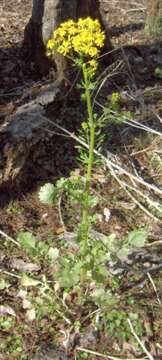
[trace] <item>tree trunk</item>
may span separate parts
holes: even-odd
[[[162,0],[149,0],[148,8],[148,12],[146,24],[146,29],[149,34],[157,37],[162,35]]]
[[[57,28],[59,24],[68,19],[72,19],[76,20],[81,17],[85,17],[89,16],[93,18],[98,18],[101,23],[103,28],[105,28],[104,20],[102,15],[100,11],[99,0],[33,0],[32,16],[25,30],[24,39],[24,48],[27,52],[30,57],[35,61],[41,74],[46,75],[49,71],[50,67],[54,67],[57,72],[59,76],[64,72],[67,67],[67,63],[64,57],[60,55],[56,55],[55,61],[53,62],[47,58],[45,49],[48,39],[51,37],[53,30]],[[111,44],[107,33],[106,49],[111,50]]]

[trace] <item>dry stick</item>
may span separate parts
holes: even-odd
[[[123,168],[119,165],[108,159],[98,151],[94,149],[94,153],[99,156],[101,157],[101,158],[108,167],[111,166],[119,171],[123,174],[134,180],[147,188],[152,190],[161,195],[162,195],[162,190],[153,185],[150,184],[143,180],[143,179],[132,174],[130,172]],[[89,148],[87,144],[80,138],[78,137],[73,133],[72,133],[66,129],[59,125],[55,123],[48,119],[46,119],[46,121],[66,133],[70,137],[79,143],[83,146],[88,149]],[[109,154],[113,156],[111,153]]]
[[[114,163],[106,158],[99,152],[96,150],[94,150],[94,153],[101,157],[102,159],[106,164],[109,169],[111,169],[111,173],[112,171],[114,175],[113,175],[120,184],[125,191],[128,195],[138,206],[138,207],[150,217],[154,219],[155,221],[159,222],[160,220],[156,217],[143,206],[131,193],[127,190],[125,186],[123,186],[122,182],[116,175],[113,169],[113,167],[117,168],[118,170],[128,176],[129,178],[134,180],[140,183],[146,187],[155,191],[156,192],[161,194],[162,196],[162,191],[154,186],[149,184],[142,179],[130,173],[126,170],[122,168],[118,165]],[[67,134],[72,138],[88,149],[88,145],[81,139],[76,137],[75,134],[70,132],[59,125],[52,122],[51,120],[47,119],[47,121],[58,128],[63,131]]]
[[[96,99],[100,91],[104,85],[108,78],[112,77],[112,75],[115,75],[119,73],[116,72],[122,63],[122,61],[120,61],[117,65],[115,69],[114,68],[113,73],[107,74],[103,79],[101,82],[101,83],[97,90],[93,100],[93,109],[96,101]]]
[[[151,243],[146,244],[144,247],[150,247],[158,245],[162,245],[162,240],[157,240],[159,241],[155,241]]]
[[[147,201],[150,206],[152,206],[158,211],[162,213],[162,209],[158,206],[159,204],[152,200],[146,195],[141,191],[134,187],[121,180],[121,181],[123,185],[124,186],[130,188],[131,190],[136,192],[137,193]]]
[[[159,132],[155,130],[144,125],[139,123],[138,121],[134,120],[129,120],[126,118],[124,119],[123,117],[123,123],[124,123],[135,128],[137,128],[141,130],[145,131],[149,133],[152,133],[161,137],[162,137],[162,133]]]
[[[20,244],[18,242],[8,235],[1,230],[0,229],[0,234],[5,238],[9,240],[17,246],[20,247]]]
[[[157,289],[152,277],[148,271],[147,275],[150,282],[155,292],[157,299],[158,302],[161,306],[162,303],[159,297]]]
[[[152,218],[157,222],[160,222],[160,220],[155,216],[139,202],[127,189],[126,187],[127,185],[128,187],[127,183],[126,186],[125,186],[123,182],[120,179],[115,173],[115,172],[112,167],[112,166],[109,165],[109,168],[112,174],[121,187],[121,188],[125,189],[124,190],[131,199],[137,204],[140,209],[141,207],[141,210],[147,214],[147,216],[151,217]]]
[[[129,325],[132,335],[134,336],[138,343],[141,347],[142,349],[145,353],[149,359],[150,360],[154,360],[153,356],[149,353],[145,346],[136,333],[130,320],[129,318],[127,321]]]
[[[4,273],[6,275],[19,279],[21,279],[21,276],[15,274],[4,270],[2,269],[0,269],[0,272]]]
[[[63,220],[61,208],[62,197],[59,197],[58,204],[58,209],[60,221],[62,228],[63,226],[64,233],[66,233],[66,228]]]
[[[159,136],[160,137],[162,137],[162,133],[151,128],[141,123],[136,120],[132,119],[133,120],[129,120],[127,117],[123,117],[123,118],[122,122],[128,125],[141,130],[145,131],[149,133],[152,133]],[[95,99],[95,102],[97,105],[103,109],[104,109],[104,106],[97,101]],[[113,112],[111,113],[115,115],[117,113],[114,111],[110,111]],[[107,117],[106,115],[105,118]]]
[[[149,150],[152,151],[152,144],[150,145],[144,149],[137,151],[131,153],[130,156],[135,156],[142,153],[148,152]]]
[[[160,123],[162,123],[162,118],[156,113],[152,111],[152,113],[156,116]]]
[[[88,353],[94,355],[94,356],[98,356],[104,358],[108,360],[137,360],[135,359],[131,358],[133,359],[124,358],[124,359],[117,357],[109,355],[102,354],[98,352],[90,350],[85,348],[79,347],[77,347],[76,350],[82,352]],[[144,360],[147,358],[139,358],[139,360]]]
[[[128,10],[125,12],[130,13],[128,12],[133,12],[142,11],[140,12],[146,11],[146,8],[137,8],[139,9],[135,8],[133,9]]]

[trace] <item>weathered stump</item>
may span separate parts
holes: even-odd
[[[39,155],[43,140],[47,137],[47,133],[45,130],[49,128],[48,119],[46,115],[46,106],[58,100],[61,88],[61,83],[57,81],[55,83],[48,85],[46,89],[42,91],[40,91],[34,99],[26,104],[21,106],[14,112],[4,120],[0,127],[0,189],[6,189],[9,191],[14,188],[19,186],[26,176],[28,180],[27,168],[28,170],[28,164],[33,165]]]

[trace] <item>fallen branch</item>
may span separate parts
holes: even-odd
[[[154,360],[153,356],[149,353],[145,346],[136,333],[130,320],[129,318],[127,321],[128,323],[132,334],[142,349],[147,356],[149,360]]]
[[[100,352],[92,351],[92,350],[80,347],[77,347],[76,350],[82,352],[88,353],[92,355],[97,356],[104,358],[108,360],[137,360],[132,358],[131,359],[125,358],[122,359],[121,357],[116,357],[111,355],[107,355],[99,353]],[[144,360],[147,358],[139,358],[139,360]]]
[[[20,244],[10,236],[6,234],[6,233],[1,230],[0,229],[0,234],[5,238],[15,244],[16,246],[20,247]]]

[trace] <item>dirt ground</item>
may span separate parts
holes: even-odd
[[[136,330],[154,360],[162,359],[162,283],[161,279],[162,257],[162,230],[158,212],[154,211],[151,219],[152,206],[146,214],[137,204],[142,198],[139,192],[144,190],[145,198],[142,204],[146,204],[146,197],[160,204],[160,195],[155,194],[151,188],[137,187],[136,200],[128,195],[104,166],[95,168],[92,184],[93,191],[99,193],[101,201],[95,210],[98,216],[96,231],[106,234],[115,233],[118,238],[137,228],[146,226],[149,234],[149,245],[145,250],[150,256],[148,261],[149,268],[158,264],[159,268],[150,272],[150,277],[144,272],[126,272],[117,287],[118,279],[114,281],[114,295],[120,297],[119,310],[121,317],[119,322],[114,311],[114,318],[109,320],[115,324],[113,330],[108,327],[107,332],[101,329],[97,330],[89,319],[85,320],[88,314],[88,304],[81,310],[72,299],[72,311],[66,310],[72,324],[79,320],[83,325],[83,332],[80,338],[80,348],[87,348],[99,354],[75,351],[77,334],[76,328],[69,325],[65,315],[50,319],[44,314],[40,321],[29,322],[26,318],[25,311],[17,294],[20,289],[20,277],[23,271],[13,267],[13,258],[29,261],[25,254],[1,234],[0,253],[0,309],[0,359],[5,360],[78,359],[103,359],[102,354],[109,354],[119,359],[136,358],[144,359],[146,355],[131,337],[127,327],[123,326],[127,314],[139,314]],[[116,91],[122,94],[121,109],[132,112],[137,120],[160,133],[161,129],[162,103],[162,78],[157,75],[157,69],[162,69],[162,39],[152,39],[146,34],[145,27],[147,0],[110,0],[100,0],[115,52],[115,64],[122,61],[118,73],[106,83],[100,97],[101,102],[109,99],[111,92]],[[58,237],[63,231],[58,207],[41,205],[38,198],[38,190],[41,184],[69,175],[70,171],[80,167],[75,157],[76,153],[74,141],[55,135],[42,144],[42,151],[30,170],[18,193],[1,193],[0,230],[15,240],[21,231],[31,231],[41,242],[52,241],[58,243]],[[32,98],[33,88],[40,86],[48,79],[41,79],[35,63],[22,56],[22,48],[24,29],[31,15],[31,0],[2,0],[0,7],[0,123],[28,98]],[[162,168],[161,164],[162,154],[161,137],[156,134],[148,133],[127,126],[122,127],[117,124],[106,127],[106,140],[104,146],[104,153],[109,151],[132,173],[139,176],[150,184],[161,189],[162,179]],[[56,113],[63,125],[73,132],[77,126],[82,120],[80,97],[73,92],[71,97],[62,108],[50,108],[50,118],[55,119]],[[65,204],[62,211],[63,220],[68,230],[72,232],[79,219],[76,215],[77,208],[70,208],[70,204]],[[14,319],[12,326],[4,325],[3,306],[12,308],[17,315]],[[39,258],[41,269],[33,274],[39,277],[44,274],[50,279],[52,270]],[[57,344],[57,351],[48,350],[53,342]],[[68,333],[70,340],[66,349],[64,336]],[[43,346],[43,354],[33,355]],[[3,287],[3,280],[10,285]],[[106,218],[106,208],[110,216]],[[151,244],[158,241],[157,246]],[[132,178],[131,186],[135,185]],[[86,342],[87,335],[91,338]],[[119,335],[124,332],[124,338]]]

